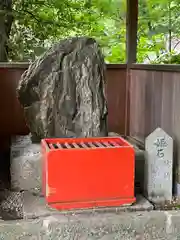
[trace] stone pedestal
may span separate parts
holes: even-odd
[[[158,128],[146,138],[145,145],[145,151],[146,149],[145,156],[145,192],[149,200],[155,203],[170,201],[172,200],[172,191],[173,169],[173,139],[160,128]]]
[[[29,191],[36,194],[41,194],[41,170],[42,172],[41,163],[41,148],[40,144],[33,144],[31,143],[30,136],[20,136],[13,139],[11,149],[11,186],[12,190],[16,191],[20,191],[24,190]]]

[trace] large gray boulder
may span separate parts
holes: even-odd
[[[76,37],[60,41],[30,65],[29,69],[22,75],[17,90],[18,99],[23,107],[27,124],[32,134],[36,139],[40,139],[48,137],[84,137],[107,136],[107,127],[106,123],[107,115],[107,103],[105,95],[105,66],[103,57],[98,44],[94,39],[86,37]]]

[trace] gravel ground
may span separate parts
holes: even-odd
[[[10,150],[5,152],[0,152],[0,160],[1,164],[0,173],[0,219],[4,220],[8,220],[21,219],[23,216],[22,208],[23,206],[23,192],[14,192],[10,191],[10,181],[11,183],[10,174]]]
[[[23,217],[23,192],[13,192],[9,190],[6,189],[6,190],[0,192],[0,196],[1,200],[0,205],[0,216],[2,220],[9,220],[22,219]]]

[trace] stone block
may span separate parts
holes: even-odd
[[[28,135],[18,135],[12,136],[11,141],[11,150],[15,150],[17,148],[21,148],[25,147],[31,143],[32,143],[31,140],[31,136],[30,134]]]
[[[73,239],[82,240],[86,239],[91,240],[108,240],[112,239],[116,240],[145,240],[143,239],[150,240],[176,240],[180,239],[180,211],[138,211],[137,207],[135,212],[121,210],[114,208],[94,210],[60,212],[49,209],[50,210],[45,209],[45,204],[40,197],[31,197],[29,192],[24,199],[28,200],[28,204],[24,210],[26,219],[13,221],[0,221],[0,239],[5,239],[12,240],[16,239],[31,240],[47,240],[51,239],[56,240],[69,240]],[[140,196],[140,202],[147,202],[144,198]],[[42,209],[38,210],[37,211],[37,206]]]
[[[26,142],[26,140],[23,140],[17,144],[12,144],[11,151],[11,183],[11,187],[14,191],[18,191],[25,190],[38,194],[41,194],[41,185],[42,187],[41,178],[42,180],[41,174],[42,176],[41,170],[42,172],[41,163],[41,148],[40,144],[34,144],[29,141]],[[23,137],[27,139],[27,136]]]
[[[31,240],[47,240],[51,239],[56,240],[71,240],[73,239],[82,240],[86,239],[91,240],[109,240],[113,239],[122,240],[158,240],[162,239],[171,240],[177,240],[179,236],[179,216],[176,217],[176,213],[157,211],[153,211],[149,212],[133,212],[109,213],[97,212],[89,214],[90,213],[72,214],[70,213],[44,217],[37,219],[30,220],[12,221],[0,222],[0,239],[5,239],[12,240],[16,239]]]
[[[50,216],[56,215],[60,213],[60,211],[53,209],[49,206],[46,203],[44,198],[43,197],[35,196],[28,192],[24,192],[23,211],[23,215],[25,219],[29,219],[41,217]],[[135,211],[144,211],[144,210],[148,211],[153,210],[153,205],[146,199],[141,195],[137,195],[136,197],[136,201],[133,205],[109,208],[98,208],[82,210],[69,211],[69,213],[74,214],[80,214],[84,213],[85,214],[89,213],[89,214],[101,212],[102,213],[108,212],[111,213],[116,213],[128,211],[130,212]],[[66,213],[68,212],[64,212],[62,213]]]

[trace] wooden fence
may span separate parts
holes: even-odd
[[[129,135],[144,144],[144,141],[147,136],[158,127],[160,127],[166,131],[174,140],[174,168],[175,178],[180,184],[180,70],[179,66],[175,66],[167,65],[162,66],[134,65],[130,71],[130,87],[129,91],[130,99],[129,110],[130,114]]]
[[[160,69],[156,66],[150,68],[143,66],[134,65],[134,67],[130,71],[130,122],[129,131],[131,136],[142,142],[144,142],[145,137],[154,130],[158,127],[162,128],[169,134],[176,139],[180,140],[180,77],[180,70],[177,65],[176,68],[167,69],[165,65],[163,70],[162,66]]]

